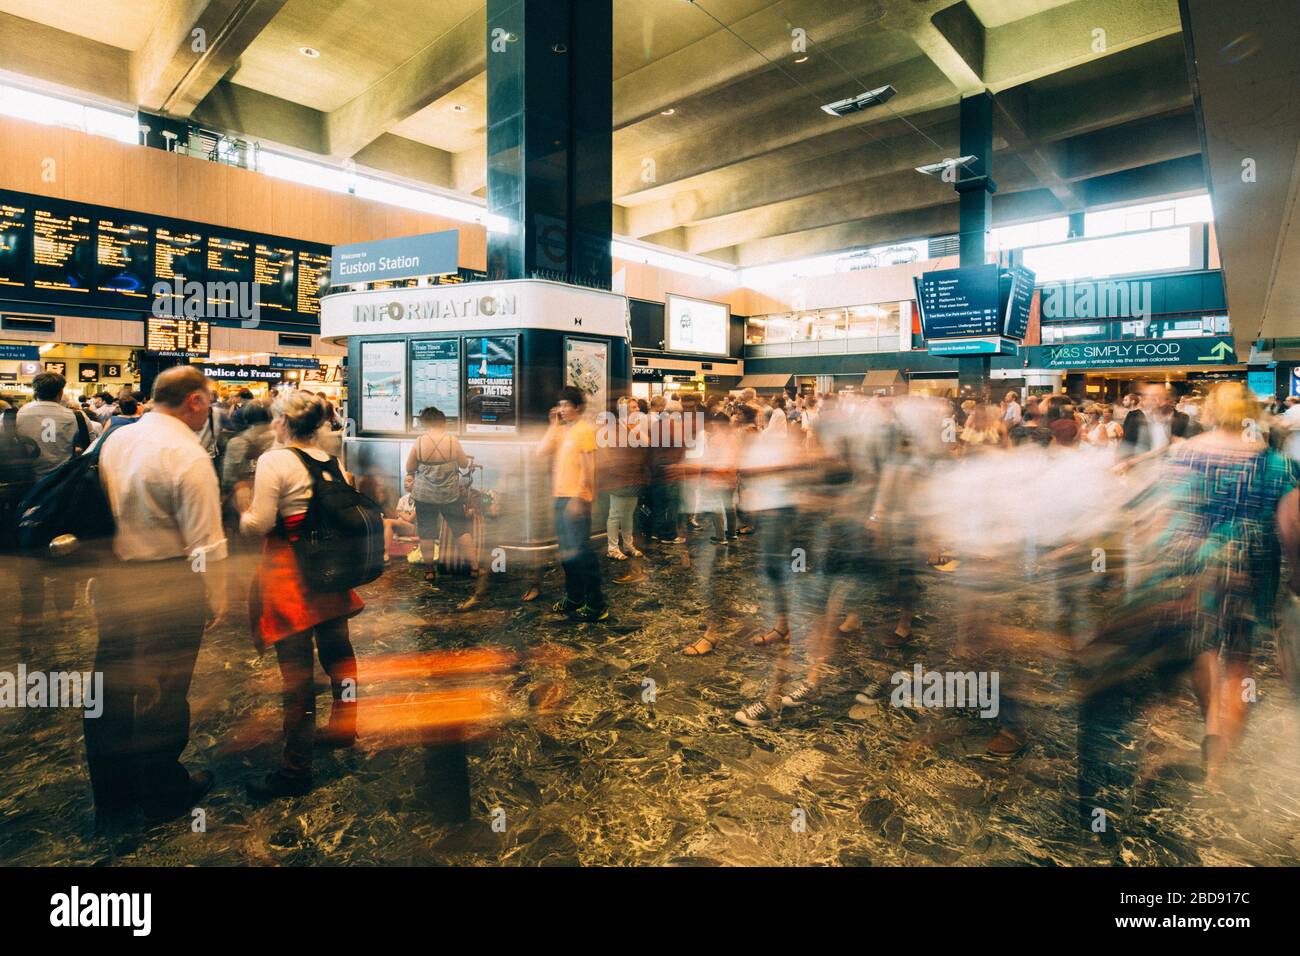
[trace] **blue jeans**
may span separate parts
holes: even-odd
[[[560,559],[565,572],[567,600],[574,606],[587,605],[594,609],[603,609],[606,603],[601,588],[598,558],[591,546],[591,503],[580,499],[557,497],[555,501],[555,525]],[[571,501],[580,506],[580,515],[571,518],[567,512]]]

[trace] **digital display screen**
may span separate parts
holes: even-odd
[[[331,265],[331,255],[299,251],[298,256],[297,295],[296,311],[302,315],[320,316],[319,294],[327,286]]]
[[[151,313],[156,294],[179,301],[166,304],[162,311],[229,323],[245,320],[254,297],[269,318],[286,325],[318,325],[320,288],[328,283],[330,248],[321,244],[228,229],[140,213],[46,198],[0,189],[0,298],[62,304],[74,301],[96,307]]]
[[[91,290],[95,265],[94,229],[90,217],[74,212],[61,212],[39,206],[34,210],[33,237],[34,284],[36,288],[88,294]]]
[[[78,378],[80,382],[87,383],[99,382],[99,368],[98,364],[79,363],[79,373]]]
[[[975,336],[993,336],[1002,334],[1002,315],[1000,311],[999,267],[995,264],[925,272],[915,280],[924,336],[928,339]]]
[[[28,219],[29,206],[0,201],[0,286],[22,286],[26,285],[27,265],[30,254],[30,229]]]
[[[96,290],[144,300],[150,297],[153,280],[153,246],[150,227],[144,223],[105,219],[100,219],[97,228],[97,254]]]
[[[728,352],[728,340],[730,309],[727,304],[688,298],[670,294],[666,298],[665,314],[666,336],[666,350],[671,351],[726,356]]]
[[[268,309],[275,313],[292,313],[296,307],[295,254],[291,247],[269,245],[258,242],[254,248],[253,273],[258,292],[258,301],[262,309]]]
[[[188,319],[150,316],[147,323],[146,351],[160,356],[177,357],[207,357],[210,352],[210,322]]]
[[[1023,340],[1027,334],[1036,281],[1035,273],[1021,266],[1017,266],[1009,271],[1008,277],[1010,284],[1008,301],[1005,307],[1006,313],[1005,335],[1013,339]]]

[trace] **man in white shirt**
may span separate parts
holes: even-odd
[[[153,411],[128,428],[115,429],[101,440],[100,472],[117,527],[112,546],[117,562],[105,562],[93,585],[100,634],[95,669],[104,675],[104,713],[84,723],[88,760],[97,811],[109,815],[141,807],[149,819],[160,820],[186,814],[213,785],[211,772],[190,775],[179,761],[189,736],[188,692],[203,632],[221,621],[225,612],[225,543],[216,473],[196,434],[206,423],[211,400],[209,384],[197,369],[184,365],[164,372],[154,383]]]
[[[93,437],[89,422],[82,413],[73,411],[62,402],[66,379],[56,372],[42,372],[33,378],[34,400],[21,407],[15,417],[15,431],[35,442],[40,454],[33,464],[34,477],[39,480],[58,468],[88,447]],[[19,576],[20,608],[20,627],[29,635],[43,624],[47,577],[53,581],[52,595],[62,624],[67,624],[71,617],[76,598],[77,577],[72,570],[41,558],[32,558]]]

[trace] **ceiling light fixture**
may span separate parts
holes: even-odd
[[[916,167],[916,171],[925,175],[940,176],[946,171],[955,167],[967,167],[976,161],[977,157],[973,155],[968,155],[955,158],[946,158],[939,162]]]
[[[450,108],[453,112],[464,113],[468,111],[468,107],[467,107],[462,104],[453,104]]]
[[[319,58],[321,55],[319,51],[311,47],[303,46],[298,49],[298,52],[305,57],[313,59]]]
[[[666,116],[670,116],[675,114],[675,108],[669,108],[661,111],[661,115]]]
[[[891,84],[865,92],[854,97],[847,98],[824,105],[820,108],[825,112],[831,115],[840,117],[864,110],[871,107],[884,104],[896,94],[897,90]]]
[[[794,60],[794,63],[799,64],[803,63],[808,61],[809,57],[806,55],[801,57]]]

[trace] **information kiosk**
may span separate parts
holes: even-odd
[[[418,418],[423,407],[438,407],[447,417],[447,428],[481,467],[482,490],[492,491],[495,502],[486,535],[488,548],[540,550],[554,546],[549,465],[535,454],[561,386],[573,384],[586,393],[589,416],[607,410],[618,395],[628,393],[631,373],[630,324],[627,300],[623,295],[545,280],[525,279],[333,293],[321,299],[321,338],[348,347],[348,436],[345,440],[346,463],[364,489],[390,511],[401,493],[406,457],[422,430]],[[593,514],[593,529],[604,529],[605,504],[598,498]]]

